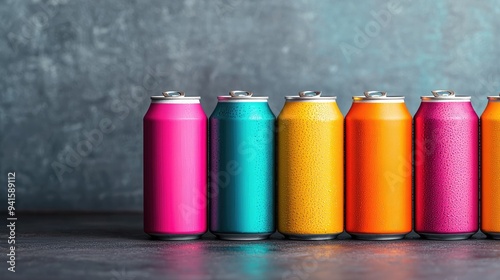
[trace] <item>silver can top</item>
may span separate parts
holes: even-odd
[[[431,96],[421,96],[421,100],[423,101],[430,102],[451,102],[455,101],[460,102],[469,101],[471,100],[471,96],[459,96],[454,94],[456,93],[452,90],[435,90],[431,91],[433,95]]]
[[[489,101],[496,101],[496,102],[500,101],[500,94],[497,96],[489,96],[487,97]]]
[[[297,101],[316,102],[335,102],[337,97],[335,96],[322,97],[321,95],[321,91],[312,91],[308,90],[306,91],[302,91],[298,93],[298,96],[287,96],[285,97],[286,101]]]
[[[163,93],[162,91],[162,96],[151,96],[151,99],[153,103],[199,103],[201,98],[198,96],[191,96],[187,97],[184,92],[180,91],[164,91]]]
[[[232,90],[234,91],[230,91],[228,96],[218,96],[217,98],[219,102],[267,102],[268,98],[269,97],[257,97],[253,96],[253,92],[248,91],[236,90]]]
[[[404,102],[404,96],[387,96],[387,92],[381,91],[365,91],[363,96],[354,96],[352,97],[354,102],[367,102],[386,103],[399,103]]]

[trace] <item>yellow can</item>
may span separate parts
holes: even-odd
[[[494,239],[500,239],[500,149],[500,96],[488,96],[489,103],[481,117],[481,151],[482,149],[481,176],[482,185],[481,192],[481,230],[488,236]]]
[[[343,178],[344,174],[343,131],[343,116],[336,103],[336,97],[321,97],[319,91],[303,91],[297,96],[287,96],[285,104],[277,120],[278,158],[278,184],[277,188],[278,210],[278,231],[290,239],[313,240],[325,240],[334,238],[343,231],[344,219],[344,189]]]

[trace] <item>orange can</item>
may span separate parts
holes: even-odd
[[[278,208],[278,231],[290,239],[311,240],[325,240],[334,238],[343,231],[344,221],[344,189],[343,116],[336,103],[336,97],[321,97],[318,91],[303,91],[297,96],[287,96],[285,104],[277,120],[278,180],[277,190]]]
[[[489,102],[481,117],[481,169],[482,167],[481,176],[482,185],[481,192],[481,230],[489,237],[495,239],[500,239],[500,174],[499,176],[500,166],[500,96],[488,96]]]
[[[352,106],[345,118],[346,176],[346,231],[355,238],[369,240],[392,240],[404,238],[412,229],[412,118],[404,102],[404,96],[387,96],[385,92],[375,91],[368,91],[362,96],[354,96]]]

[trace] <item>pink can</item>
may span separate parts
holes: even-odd
[[[437,90],[432,92],[434,96],[423,96],[421,105],[414,118],[415,144],[415,231],[423,237],[428,239],[449,240],[459,240],[468,238],[478,231],[479,223],[479,206],[478,202],[479,186],[479,155],[478,151],[479,143],[479,119],[471,104],[471,96],[456,96],[452,90]]]
[[[152,102],[144,118],[144,168],[144,231],[154,238],[165,240],[187,240],[200,238],[207,230],[207,118],[200,104],[200,97],[186,97],[183,92],[175,91],[165,91],[162,96],[151,96]]]

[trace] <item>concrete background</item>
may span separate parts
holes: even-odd
[[[405,95],[411,114],[418,108],[420,95],[428,95],[432,89],[454,89],[458,94],[473,95],[474,108],[481,114],[486,104],[486,96],[500,92],[499,46],[500,8],[497,1],[410,1],[406,0],[350,1],[295,1],[191,0],[159,1],[7,0],[0,3],[0,174],[6,178],[9,171],[16,171],[18,210],[134,211],[142,209],[142,118],[149,104],[149,97],[167,89],[185,90],[188,95],[201,95],[205,111],[209,115],[217,102],[215,96],[225,94],[232,89],[252,90],[257,95],[269,95],[271,108],[278,114],[283,104],[283,97],[305,89],[322,90],[325,95],[337,95],[342,113],[348,113],[352,95],[359,95],[365,90],[384,90],[393,95]],[[1,187],[0,194],[5,199],[7,187]]]

